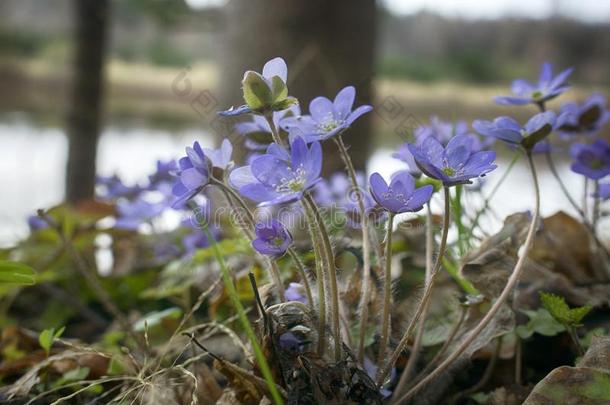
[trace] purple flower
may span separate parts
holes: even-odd
[[[304,287],[300,283],[290,282],[288,287],[285,291],[285,296],[286,300],[291,301],[297,301],[302,303],[307,304],[307,298],[304,294]]]
[[[482,176],[495,169],[497,166],[493,164],[496,154],[492,151],[483,151],[473,152],[472,147],[472,138],[463,135],[453,137],[445,147],[433,137],[428,137],[419,145],[410,144],[409,149],[413,155],[419,168],[429,177],[440,180],[447,186],[469,183],[471,179]]]
[[[361,224],[360,209],[357,196],[350,180],[344,172],[339,172],[332,175],[328,181],[323,180],[318,183],[314,189],[314,197],[317,203],[321,206],[333,209],[338,209],[345,214],[346,225],[352,228],[360,228]],[[364,207],[366,215],[375,223],[380,222],[386,211],[381,210],[370,194],[366,182],[366,176],[362,173],[356,173],[356,180],[364,199]]]
[[[121,198],[126,198],[131,199],[137,196],[144,190],[140,185],[129,186],[125,185],[117,175],[107,177],[103,176],[96,176],[97,193],[99,197],[105,200],[111,200]]]
[[[369,179],[370,185],[371,193],[376,202],[385,209],[390,212],[396,214],[407,212],[415,212],[421,210],[424,204],[430,200],[433,192],[433,185],[428,185],[415,189],[415,181],[411,175],[406,171],[400,171],[393,176],[389,186],[379,173],[373,173]]]
[[[409,173],[414,176],[419,177],[421,176],[421,172],[412,154],[409,149],[409,143],[405,143],[400,145],[396,152],[392,154],[393,158],[400,160],[407,164]]]
[[[599,184],[599,189],[597,193],[594,196],[603,200],[605,200],[610,199],[610,183],[606,183],[604,184]]]
[[[35,214],[33,215],[28,216],[27,221],[29,227],[31,232],[37,231],[43,229],[45,229],[49,227],[48,223],[38,215]]]
[[[553,78],[552,65],[547,62],[542,65],[538,83],[532,84],[524,79],[518,79],[513,81],[511,89],[514,96],[501,96],[495,98],[496,103],[502,105],[523,105],[531,103],[536,104],[541,104],[556,97],[566,91],[569,87],[566,82],[574,68],[568,68]]]
[[[572,145],[570,152],[573,160],[574,161],[571,166],[571,170],[593,180],[598,180],[610,174],[610,146],[605,140],[599,139],[590,145],[579,143]]]
[[[227,139],[224,139],[221,144],[220,148],[216,149],[203,148],[203,153],[211,163],[213,167],[225,170],[230,163],[233,149],[231,142]]]
[[[257,238],[252,241],[252,246],[257,252],[274,257],[279,257],[286,253],[287,250],[292,243],[292,237],[281,222],[273,219],[268,222],[260,222],[255,225],[255,233]]]
[[[186,156],[181,158],[179,162],[178,180],[174,185],[172,192],[178,198],[172,205],[174,208],[182,206],[185,202],[193,197],[203,189],[209,183],[209,163],[199,143],[195,142],[192,148],[186,147]]]
[[[585,102],[580,105],[575,102],[564,103],[560,109],[560,113],[565,114],[566,118],[559,129],[563,134],[594,133],[598,131],[610,118],[610,110],[606,110],[606,101],[603,95],[599,94],[594,94],[588,98]]]
[[[430,116],[430,125],[421,125],[415,129],[414,134],[417,142],[421,142],[429,136],[432,136],[445,146],[452,137],[459,135],[465,135],[469,134],[468,124],[464,121],[451,122],[442,120],[437,116]]]
[[[287,66],[285,62],[282,58],[277,57],[264,64],[262,74],[252,71],[245,72],[242,82],[243,94],[246,104],[236,108],[232,107],[228,110],[217,113],[222,116],[235,116],[253,112],[264,113],[268,111],[280,111],[288,108],[296,103],[296,99],[288,96],[288,90],[286,85],[287,77]]]
[[[272,205],[297,201],[301,199],[306,191],[313,187],[320,179],[322,160],[322,150],[320,144],[316,142],[308,148],[302,138],[297,137],[292,140],[290,153],[276,144],[270,144],[266,154],[256,157],[249,166],[245,166],[232,171],[230,177],[230,181],[233,187],[237,188],[240,194],[254,201],[259,202],[261,206]]]
[[[148,190],[154,190],[159,183],[168,182],[173,182],[174,178],[173,174],[177,169],[177,165],[174,159],[165,162],[161,160],[157,160],[156,165],[156,170],[153,174],[149,176],[149,183]]]
[[[162,213],[165,208],[165,205],[161,203],[152,203],[140,198],[139,198],[132,202],[128,201],[120,201],[117,205],[117,215],[115,227],[118,229],[137,230],[141,224],[149,221]]]
[[[309,109],[310,115],[287,118],[280,122],[281,127],[290,133],[291,137],[298,136],[302,137],[307,143],[326,140],[339,134],[349,127],[355,120],[364,114],[371,111],[372,107],[368,105],[361,106],[352,111],[355,98],[355,89],[352,85],[344,88],[338,93],[333,102],[325,97],[317,97],[310,102]]]
[[[473,123],[473,128],[482,135],[499,139],[508,143],[522,146],[526,149],[531,150],[536,144],[542,140],[563,123],[566,115],[561,115],[558,119],[554,112],[550,111],[546,111],[537,114],[530,118],[528,122],[522,127],[517,121],[510,117],[504,116],[496,118],[494,121],[476,120]]]

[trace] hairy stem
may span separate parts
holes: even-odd
[[[322,243],[322,253],[324,258],[323,262],[325,263],[329,280],[329,286],[331,298],[330,313],[331,311],[333,337],[335,344],[335,357],[336,361],[340,361],[342,357],[341,343],[338,290],[337,279],[334,258],[334,254],[327,229],[316,203],[310,195],[306,194],[304,199],[311,212],[312,216],[315,221],[317,230]]]
[[[326,280],[325,267],[322,263],[323,260],[322,247],[316,221],[305,201],[301,201],[308,220],[309,230],[310,235],[315,258],[316,283],[318,296],[318,342],[317,353],[321,356],[325,353],[326,347]]]
[[[236,217],[238,222],[244,233],[252,243],[254,239],[253,231],[254,225],[254,218],[252,214],[245,203],[233,190],[222,183],[218,182],[213,184],[215,184],[219,186]],[[264,260],[269,268],[272,279],[278,291],[278,294],[281,302],[285,302],[285,289],[281,280],[280,271],[277,263],[273,260],[265,256]]]
[[[288,252],[290,256],[295,264],[299,273],[301,279],[302,279],[308,301],[308,305],[313,309],[314,303],[312,293],[307,274],[306,273],[305,268],[303,263],[300,259],[298,255],[294,250],[290,249]]]
[[[493,198],[501,186],[508,177],[513,168],[520,158],[522,154],[516,153],[509,165],[502,175],[501,177],[487,197],[486,197],[482,208],[477,211],[467,234],[470,239],[479,222],[481,216],[489,207],[490,202]]]
[[[456,350],[448,357],[435,369],[397,401],[402,404],[407,401],[421,389],[436,378],[458,359],[488,325],[512,293],[518,281],[524,267],[525,262],[533,244],[536,231],[539,219],[540,203],[540,193],[537,175],[534,163],[530,151],[527,155],[529,165],[531,170],[532,178],[535,190],[535,207],[533,216],[524,245],[523,252],[516,264],[514,269],[506,285],[500,295],[491,308],[483,318],[464,340]]]
[[[383,296],[384,298],[382,310],[382,321],[378,357],[378,366],[381,367],[383,365],[390,334],[391,325],[390,324],[391,300],[392,293],[391,288],[392,234],[393,223],[395,214],[390,212],[388,216],[385,244],[385,260]]]
[[[444,188],[444,213],[443,228],[439,250],[433,269],[430,276],[430,280],[425,287],[424,293],[418,305],[415,313],[398,345],[392,354],[390,360],[382,370],[381,367],[377,379],[377,385],[381,387],[402,352],[406,347],[413,331],[421,316],[431,296],[434,284],[435,278],[441,268],[442,262],[446,247],[450,220],[450,196],[449,189],[446,185]]]
[[[587,206],[587,189],[588,179],[585,177],[585,197],[583,201],[584,210],[579,206],[577,202],[573,199],[561,178],[556,168],[550,151],[546,151],[545,155],[549,169],[556,180],[566,198],[579,215],[595,244],[601,251],[605,254],[606,258],[610,258],[610,254],[603,243],[598,239],[595,227],[589,219],[586,211],[585,210]]]
[[[371,279],[370,274],[370,251],[368,218],[364,201],[364,195],[358,184],[354,167],[341,135],[334,138],[338,148],[354,191],[355,192],[360,213],[362,236],[363,266],[363,271],[361,295],[360,304],[358,352],[358,359],[362,364],[364,360],[364,346],[368,317]]]
[[[273,119],[273,112],[269,112],[269,113],[264,114],[264,116],[270,128],[271,132],[274,142],[280,146],[285,147],[287,146],[283,140],[281,138]]]
[[[428,304],[424,307],[417,331],[414,344],[406,366],[394,391],[397,394],[401,393],[404,389],[415,367],[418,358],[425,329],[425,324],[429,307],[429,301]],[[426,286],[430,281],[433,264],[434,238],[433,225],[433,219],[430,205],[428,202],[426,205],[426,269],[425,280]]]
[[[258,342],[254,331],[247,317],[244,309],[241,303],[236,289],[223,257],[213,236],[207,227],[202,228],[206,235],[221,268],[221,273],[224,284],[230,299],[237,313],[241,323],[252,346],[256,360],[262,373],[272,398],[274,404],[283,404],[284,402],[277,388],[272,375],[271,370],[264,354]]]
[[[416,377],[413,381],[419,381],[432,370],[434,365],[439,361],[446,352],[452,343],[466,316],[467,310],[467,306],[461,306],[460,314],[458,319],[452,327],[447,338],[444,342],[442,346],[432,359],[426,366]]]

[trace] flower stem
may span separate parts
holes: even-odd
[[[237,218],[244,233],[250,241],[254,241],[254,236],[251,231],[254,227],[254,217],[243,200],[229,187],[217,181],[215,184],[219,186],[230,206]],[[265,257],[264,260],[266,261],[269,268],[272,279],[278,291],[278,294],[281,302],[285,302],[285,290],[282,282],[278,265],[275,261]],[[245,218],[241,216],[245,213]],[[247,221],[247,225],[243,223]]]
[[[334,139],[337,145],[341,156],[346,168],[346,171],[350,179],[355,192],[360,213],[360,217],[362,233],[363,266],[362,289],[360,304],[360,317],[358,351],[358,360],[363,364],[364,358],[364,347],[367,323],[368,323],[368,316],[370,293],[370,251],[369,236],[368,215],[367,217],[364,201],[364,196],[358,184],[354,167],[341,136],[341,134]]]
[[[274,404],[279,405],[284,403],[283,399],[280,394],[275,383],[268,363],[258,342],[253,329],[247,317],[244,309],[241,303],[236,289],[223,257],[213,236],[206,225],[203,229],[209,241],[221,269],[221,273],[226,290],[249,340],[253,349],[256,360],[262,373],[272,398]]]
[[[444,188],[444,213],[443,228],[439,250],[433,269],[430,275],[430,281],[426,284],[424,293],[419,303],[415,313],[398,345],[392,354],[389,362],[382,369],[380,366],[380,372],[377,379],[377,385],[380,386],[382,385],[407,344],[413,331],[421,316],[431,296],[434,284],[435,278],[441,267],[442,263],[442,259],[445,253],[446,246],[450,221],[450,196],[449,189],[446,185]]]
[[[527,158],[531,170],[532,178],[535,190],[535,207],[533,216],[524,245],[523,253],[517,262],[513,271],[500,295],[491,308],[483,318],[469,334],[456,350],[429,374],[396,402],[402,403],[407,401],[421,389],[435,379],[460,357],[462,354],[488,325],[495,316],[512,293],[518,281],[524,267],[525,262],[532,247],[539,219],[540,203],[540,193],[537,174],[533,160],[530,152],[527,152]]]
[[[331,304],[330,309],[332,320],[332,328],[335,346],[335,359],[337,362],[342,359],[340,325],[339,308],[338,291],[337,278],[334,259],[334,254],[328,233],[324,222],[316,203],[310,195],[306,194],[304,199],[311,212],[312,216],[315,221],[317,230],[322,243],[322,252],[328,275],[331,298]]]
[[[382,365],[384,361],[391,328],[390,322],[391,292],[391,278],[392,234],[393,223],[395,215],[394,213],[389,213],[387,224],[387,228],[385,244],[385,254],[384,287],[383,291],[384,297],[382,313],[382,321],[380,341],[378,356],[378,365]]]
[[[558,173],[551,154],[548,150],[545,154],[548,166],[566,198],[579,215],[594,242],[601,251],[605,254],[607,258],[610,258],[610,253],[599,239],[597,235],[595,227],[588,218],[587,212],[580,207],[572,197],[566,187]],[[585,191],[585,195],[583,207],[586,207],[586,196],[587,192]],[[585,177],[585,190],[587,189],[588,180]]]
[[[283,140],[281,138],[273,119],[273,112],[268,112],[270,113],[265,113],[264,116],[271,130],[271,132],[274,142],[280,146],[285,147],[287,146]]]
[[[303,283],[308,301],[308,305],[313,309],[314,303],[311,288],[309,282],[305,269],[304,265],[300,259],[298,255],[293,249],[289,249],[288,252],[296,266]]]
[[[516,153],[514,157],[498,182],[497,182],[492,190],[488,196],[485,200],[482,208],[478,210],[467,234],[469,239],[471,238],[476,227],[478,226],[479,220],[484,211],[488,209],[491,200],[495,195],[510,173],[515,165],[521,157],[521,153]]]
[[[420,349],[425,329],[425,324],[429,307],[429,300],[428,303],[424,308],[421,316],[414,343],[409,358],[398,383],[394,391],[396,393],[402,392],[410,378],[416,364]],[[433,262],[433,250],[434,243],[433,220],[432,214],[429,202],[426,205],[426,269],[425,278],[426,286],[430,281],[430,277],[432,272]]]
[[[315,219],[305,201],[301,201],[307,217],[309,226],[309,230],[315,257],[315,262],[316,282],[318,297],[318,318],[319,322],[318,327],[318,342],[317,351],[320,356],[324,355],[326,348],[326,286],[325,288],[326,279],[324,267],[322,264],[322,248],[320,238]]]

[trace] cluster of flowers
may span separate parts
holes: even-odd
[[[523,125],[511,117],[503,116],[491,121],[475,120],[471,127],[484,138],[471,133],[466,122],[448,123],[433,117],[430,125],[418,128],[414,134],[415,141],[400,146],[393,156],[407,163],[408,169],[394,174],[388,183],[378,172],[369,177],[369,192],[363,190],[365,204],[370,213],[379,208],[394,214],[419,211],[430,199],[434,189],[430,184],[417,188],[415,178],[424,174],[448,187],[469,182],[495,169],[495,152],[487,150],[495,139],[521,147],[529,153],[548,153],[551,149],[547,136],[555,130],[564,139],[571,139],[578,134],[594,135],[610,117],[603,96],[593,95],[582,104],[572,102],[562,105],[559,113],[545,110],[545,103],[569,89],[566,81],[572,70],[566,70],[554,77],[549,63],[543,65],[538,83],[532,84],[522,79],[515,80],[512,86],[513,96],[496,98],[497,104],[510,105],[535,104],[543,110],[534,115]],[[310,192],[314,193],[317,201],[323,204],[338,203],[350,210],[356,210],[354,199],[336,194],[349,189],[347,177],[339,175],[328,182],[321,180],[322,150],[320,143],[340,135],[361,116],[371,111],[373,107],[365,105],[354,108],[355,90],[353,86],[344,87],[333,100],[320,96],[311,101],[308,114],[302,114],[296,100],[287,94],[287,66],[280,57],[265,63],[262,74],[249,71],[244,78],[244,98],[248,104],[219,113],[225,116],[253,114],[253,121],[237,124],[238,132],[249,136],[246,144],[253,152],[246,166],[234,168],[228,174],[229,184],[242,196],[263,206],[294,203]],[[210,183],[212,168],[227,169],[230,161],[231,144],[226,139],[220,150],[207,153],[196,143],[179,162],[179,179],[173,190],[179,204],[191,198]],[[606,141],[598,139],[589,144],[579,142],[572,145],[571,152],[573,159],[572,170],[596,181],[610,174],[610,147]],[[292,236],[278,220],[256,224],[257,240],[252,244],[258,252],[276,257],[286,252]],[[598,197],[609,198],[610,185],[599,186]],[[259,134],[264,134],[274,142],[261,143]],[[283,138],[274,136],[281,128],[287,136]]]

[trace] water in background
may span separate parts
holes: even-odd
[[[62,129],[36,127],[25,121],[0,123],[0,189],[2,193],[0,200],[0,246],[9,246],[28,235],[26,218],[40,208],[47,208],[63,201],[64,175],[67,153],[67,141]],[[140,128],[121,129],[109,127],[103,133],[99,143],[97,163],[99,175],[118,174],[128,185],[143,180],[154,171],[157,159],[177,158],[183,154],[185,146],[197,140],[205,147],[212,147],[213,139],[203,131],[193,130],[183,131],[178,133]],[[533,204],[533,191],[528,169],[523,161],[514,167],[511,174],[493,199],[493,208],[496,219],[486,224],[492,232],[505,216],[514,212],[530,209]],[[541,183],[542,202],[541,206],[542,214],[548,216],[561,209],[574,215],[575,213],[550,173],[543,159],[537,159]],[[368,172],[378,171],[387,179],[394,171],[406,168],[405,164],[391,157],[392,150],[387,148],[377,149],[369,160]],[[569,171],[569,160],[557,161],[558,169],[564,181],[576,200],[581,201],[583,190],[583,178]],[[483,192],[489,192],[509,165],[509,158],[503,157],[498,160],[498,168],[488,176]]]

